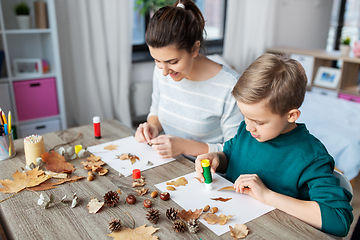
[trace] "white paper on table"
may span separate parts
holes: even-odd
[[[128,176],[132,174],[133,169],[139,169],[141,171],[167,163],[176,159],[172,158],[162,159],[156,151],[150,146],[144,143],[137,142],[133,136],[124,138],[89,147],[87,150],[96,156],[101,157],[101,160],[107,163],[111,167],[122,174]],[[122,160],[116,157],[124,153],[130,153],[140,158],[132,165],[130,160]],[[117,145],[116,150],[107,150],[103,148],[110,145]],[[149,160],[153,165],[147,165]]]
[[[213,182],[212,183],[213,189],[209,190],[205,189],[204,183],[200,183],[195,177],[197,177],[196,171],[194,172],[183,176],[189,183],[185,186],[176,187],[176,191],[168,191],[166,188],[166,183],[179,178],[180,177],[155,185],[161,192],[169,192],[171,199],[181,206],[186,211],[190,210],[194,211],[197,209],[201,209],[208,205],[211,207],[218,207],[219,211],[215,214],[218,215],[223,214],[227,216],[230,215],[234,215],[226,224],[222,225],[217,224],[213,225],[208,224],[200,215],[199,220],[212,231],[219,236],[230,230],[229,229],[229,225],[233,227],[237,224],[243,224],[256,218],[274,209],[274,208],[248,196],[248,195],[237,193],[234,191],[216,191],[219,189],[224,187],[233,185],[231,182],[217,174],[212,175]],[[229,198],[233,198],[226,202],[211,200],[211,198],[219,198],[217,197]]]

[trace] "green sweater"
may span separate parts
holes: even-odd
[[[320,207],[322,219],[322,231],[338,236],[346,236],[353,220],[352,208],[349,203],[352,197],[351,193],[343,188],[339,187],[339,180],[333,175],[334,161],[327,151],[323,144],[309,132],[304,124],[297,124],[298,126],[291,131],[266,142],[259,142],[245,129],[246,126],[243,120],[235,137],[225,143],[223,151],[227,157],[228,163],[226,178],[234,183],[241,174],[257,174],[266,186],[273,191],[302,200],[307,200],[316,201]]]

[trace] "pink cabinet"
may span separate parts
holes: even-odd
[[[21,121],[39,118],[57,115],[59,114],[58,104],[57,99],[56,82],[55,78],[44,78],[46,79],[41,79],[21,81],[17,81],[13,83],[16,103],[18,120]]]

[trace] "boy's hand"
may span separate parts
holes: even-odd
[[[149,145],[151,139],[157,137],[159,133],[157,129],[149,124],[150,123],[146,122],[141,124],[140,124],[136,131],[135,135],[135,139],[139,142],[141,142],[148,143]]]
[[[234,188],[237,193],[243,193],[248,195],[260,201],[265,203],[268,195],[269,194],[271,193],[271,190],[269,190],[258,176],[257,174],[243,174],[245,175],[240,175],[233,185]]]
[[[220,163],[220,161],[219,157],[217,153],[213,152],[214,153],[208,153],[199,155],[195,161],[195,169],[198,176],[203,183],[205,180],[203,176],[203,169],[201,165],[201,161],[204,159],[209,159],[210,163],[211,171],[212,173],[216,173],[215,172]]]

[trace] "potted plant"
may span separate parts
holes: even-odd
[[[340,48],[341,56],[348,56],[350,51],[350,45],[351,39],[348,35],[347,37],[342,39],[341,41]]]
[[[17,3],[14,7],[14,10],[18,24],[20,29],[29,29],[30,27],[31,18],[30,17],[30,9],[29,5],[25,2],[19,2],[21,3]]]

